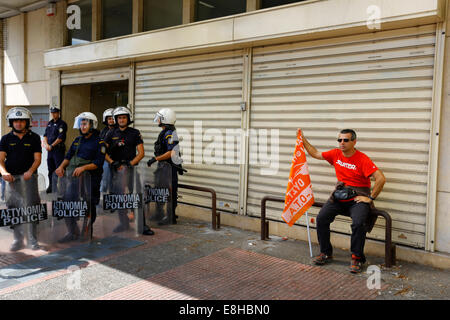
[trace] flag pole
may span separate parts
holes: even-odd
[[[306,216],[307,232],[309,245],[310,255],[311,259],[313,257],[312,250],[311,239],[310,234],[309,221],[308,212],[306,211]]]

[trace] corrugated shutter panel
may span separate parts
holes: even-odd
[[[105,69],[81,71],[63,71],[61,74],[61,86],[69,85],[82,84],[104,82],[123,80],[129,79],[130,70],[129,65]]]
[[[154,114],[160,109],[166,107],[173,109],[177,116],[176,126],[185,163],[183,165],[189,172],[179,177],[180,183],[214,188],[217,193],[218,208],[236,212],[238,207],[240,134],[237,130],[233,141],[227,141],[225,137],[226,131],[241,129],[241,117],[240,102],[242,101],[243,53],[239,51],[174,59],[167,59],[136,64],[135,113],[135,127],[141,131],[145,144],[146,156],[152,156],[154,149],[154,144],[161,129],[153,122]],[[190,190],[180,189],[181,201],[211,207],[210,195]],[[224,155],[217,157],[226,163],[220,164],[204,158],[212,148],[212,141],[217,142]],[[231,152],[235,155],[233,161],[225,161],[225,156]],[[198,163],[199,155],[203,155],[203,161]],[[214,140],[209,140],[208,135],[215,135]],[[220,138],[224,140],[220,146]]]
[[[280,128],[280,166],[278,174],[270,177],[260,175],[260,166],[249,166],[248,215],[260,215],[260,199],[267,194],[284,196],[287,184],[297,128],[302,128],[309,141],[321,152],[337,147],[335,140],[339,131],[346,128],[354,128],[358,135],[357,148],[368,155],[385,174],[387,182],[375,205],[379,208],[388,211],[393,218],[393,240],[400,243],[424,248],[426,213],[427,183],[432,101],[433,69],[435,49],[436,26],[428,26],[321,41],[255,48],[253,55],[252,84],[251,129]],[[336,181],[334,169],[325,161],[316,160],[308,156],[309,167],[316,201],[326,201]],[[351,233],[349,219],[339,215],[332,227],[336,231]],[[267,214],[271,219],[281,220],[282,205],[271,203]],[[369,237],[384,239],[384,219],[380,218]],[[310,212],[314,218],[319,210],[313,208]],[[306,225],[303,216],[297,223]]]

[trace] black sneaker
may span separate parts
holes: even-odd
[[[317,265],[323,265],[327,263],[332,261],[333,259],[333,257],[325,254],[324,253],[320,253],[320,255],[315,257],[313,260],[313,262]]]

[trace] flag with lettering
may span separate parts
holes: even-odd
[[[298,130],[298,134],[291,168],[289,178],[285,200],[285,206],[282,215],[283,220],[291,227],[314,203],[314,199],[305,152],[300,130]]]

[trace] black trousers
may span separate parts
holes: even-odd
[[[59,148],[55,148],[55,149],[48,152],[47,163],[48,170],[49,184],[51,188],[52,186],[52,177],[53,173],[59,166],[59,165],[63,162],[65,153],[64,154],[65,149],[60,147]]]
[[[351,253],[362,258],[365,262],[364,250],[367,228],[367,219],[370,213],[370,204],[361,202],[357,204],[355,201],[343,202],[338,202],[340,201],[332,202],[328,201],[321,209],[317,217],[317,234],[321,253],[332,255],[333,251],[333,248],[330,241],[330,225],[338,214],[347,216],[352,219],[351,230],[352,228],[351,241]]]

